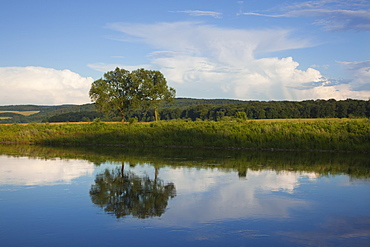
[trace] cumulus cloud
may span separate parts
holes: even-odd
[[[336,80],[332,79],[326,79],[311,88],[302,88],[302,90],[297,91],[298,98],[306,99],[313,98],[317,98],[328,99],[332,98],[339,99],[343,99],[352,98],[368,100],[370,97],[370,61],[364,61],[360,62],[337,62],[342,65],[347,73],[349,79]]]
[[[151,60],[151,64],[145,68],[158,69],[164,74],[171,85],[176,88],[178,97],[196,97],[207,98],[214,97],[235,98],[249,100],[253,99],[264,100],[302,100],[316,98],[328,99],[333,98],[339,99],[354,98],[367,99],[368,92],[355,90],[354,84],[345,83],[325,78],[317,68],[299,69],[299,63],[291,57],[275,57],[255,58],[271,52],[310,47],[314,45],[308,40],[292,38],[292,31],[284,29],[248,30],[239,29],[223,28],[198,22],[176,22],[172,23],[143,24],[127,23],[113,23],[108,25],[109,28],[116,30],[138,42],[151,46],[157,50],[147,55]],[[115,67],[112,65],[99,64],[102,66]],[[130,67],[122,65],[123,69]]]
[[[58,70],[50,68],[38,67],[28,66],[30,67],[0,67],[0,104],[6,105],[9,104],[45,104],[49,105],[56,104],[67,104],[71,103],[76,104],[81,104],[90,102],[88,94],[93,78],[87,77],[89,78],[81,77],[80,75],[69,70]]]
[[[242,13],[245,15],[250,15],[270,17],[276,18],[283,17],[313,17],[318,19],[314,23],[323,26],[325,30],[332,31],[345,31],[349,30],[364,31],[370,31],[370,15],[369,2],[358,0],[320,0],[318,1],[309,1],[282,7],[277,10],[269,10],[267,14],[263,13],[253,12]]]

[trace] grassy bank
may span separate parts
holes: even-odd
[[[274,149],[315,150],[349,151],[370,152],[370,119],[308,119],[306,120],[266,120],[260,121],[228,122],[224,121],[218,122],[209,121],[185,122],[178,122],[174,121],[143,124],[138,123],[134,124],[108,123],[95,122],[90,124],[65,124],[55,125],[50,124],[6,125],[0,125],[0,142],[48,144],[66,144],[81,145],[102,144],[136,146],[171,146],[237,148]]]

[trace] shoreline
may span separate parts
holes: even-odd
[[[366,152],[367,151],[335,150],[327,150],[321,149],[323,150],[313,149],[294,149],[272,148],[256,148],[234,147],[228,147],[206,146],[202,147],[192,146],[186,146],[168,145],[164,146],[148,145],[142,145],[136,146],[121,144],[108,144],[110,143],[102,144],[73,144],[69,143],[53,144],[47,144],[31,142],[0,142],[1,145],[27,145],[46,146],[50,147],[65,146],[99,146],[110,147],[108,146],[117,147],[142,148],[153,148],[186,149],[196,149],[198,148],[208,150],[237,150],[244,151],[242,150],[253,151],[260,151],[283,152],[305,152],[328,153],[361,153],[363,154],[370,153],[370,151]]]

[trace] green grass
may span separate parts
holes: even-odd
[[[214,148],[239,148],[262,149],[307,150],[324,150],[370,152],[370,119],[319,119],[311,120],[256,121],[256,120],[240,122],[234,121],[229,122],[223,121],[219,122],[207,121],[188,122],[174,121],[164,122],[164,121],[142,124],[103,123],[99,122],[88,124],[74,124],[54,125],[50,124],[6,125],[0,125],[0,142],[6,142],[46,144],[99,145],[103,144],[112,145],[141,146],[168,146]]]

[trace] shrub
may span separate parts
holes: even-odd
[[[129,120],[129,124],[133,124],[138,122],[138,118],[136,117],[131,118]]]

